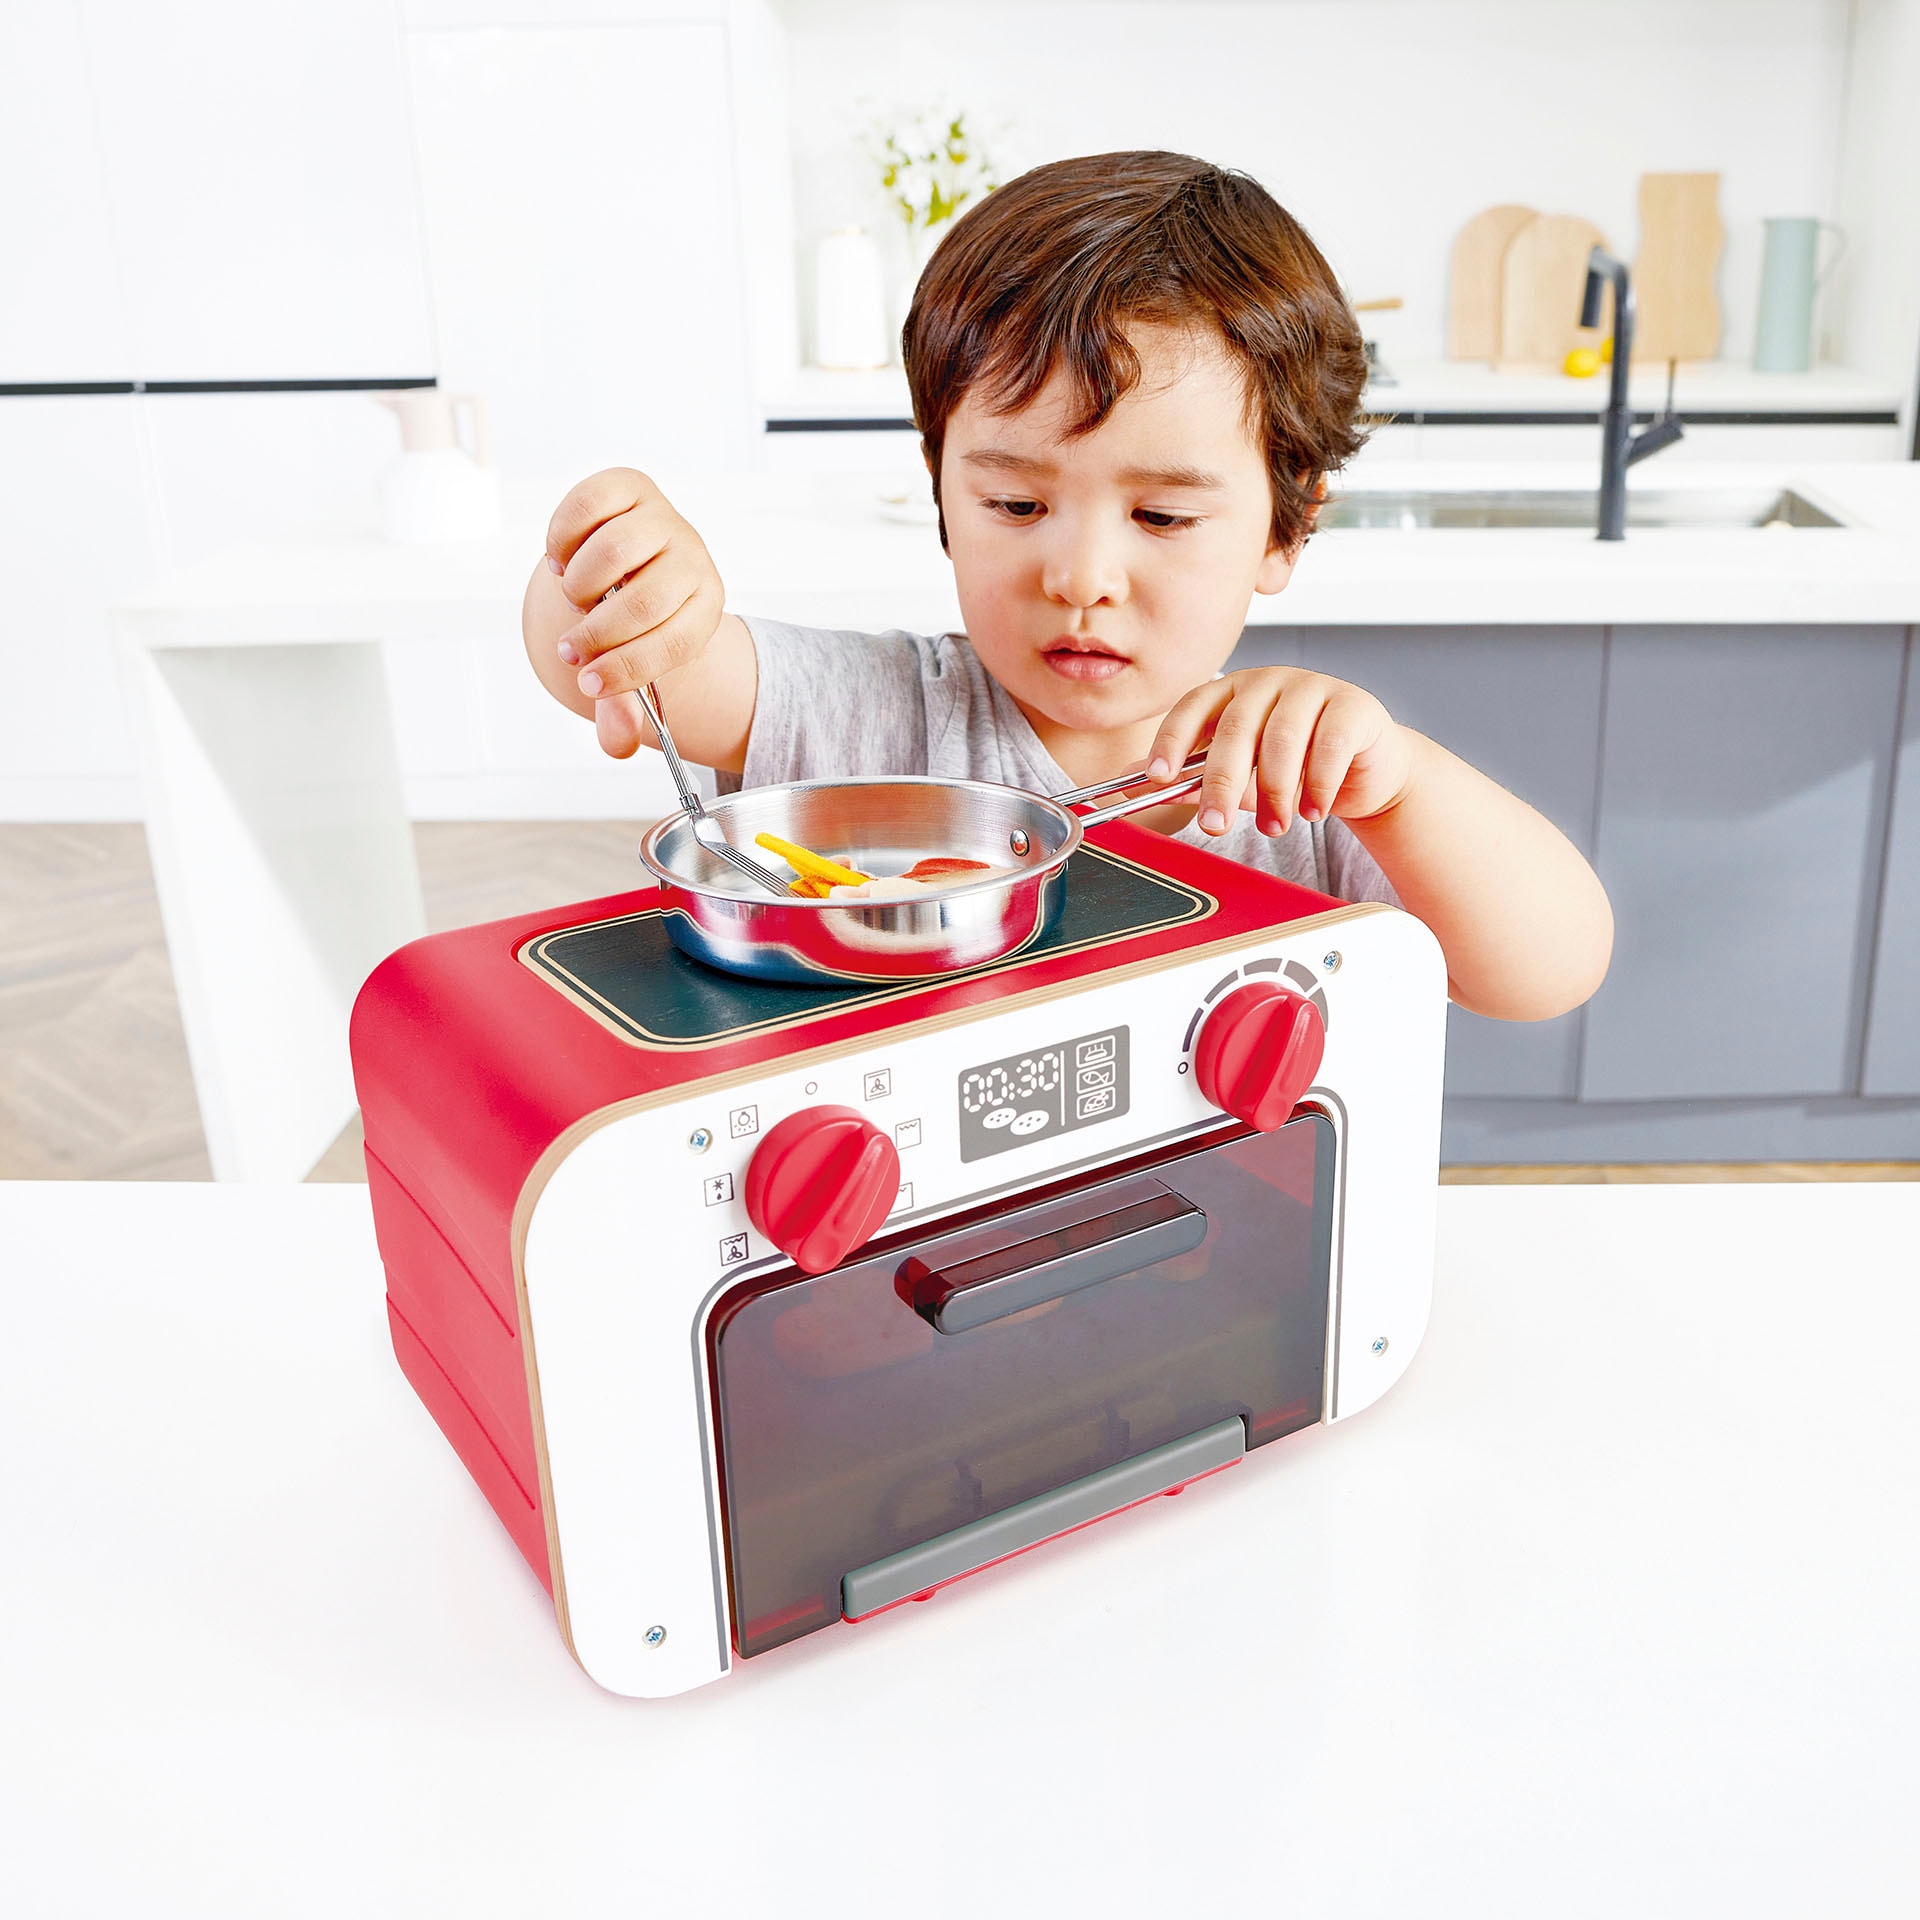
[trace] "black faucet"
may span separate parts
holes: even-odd
[[[1613,346],[1609,400],[1603,418],[1602,465],[1597,538],[1613,542],[1625,538],[1625,468],[1658,452],[1683,437],[1683,425],[1673,413],[1671,376],[1665,414],[1640,434],[1632,435],[1628,391],[1635,308],[1626,265],[1596,244],[1590,252],[1580,323],[1584,327],[1598,327],[1604,279],[1610,278],[1613,286]]]

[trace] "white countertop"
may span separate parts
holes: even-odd
[[[1670,490],[1792,486],[1829,505],[1850,524],[1840,529],[1632,530],[1620,543],[1600,543],[1590,531],[1565,529],[1331,530],[1314,538],[1283,594],[1252,599],[1247,620],[1254,625],[1345,625],[1920,622],[1920,463],[1860,462],[1767,466],[1676,463],[1661,471],[1657,457],[1631,471],[1629,489]],[[888,476],[808,475],[803,491],[784,478],[686,484],[674,496],[715,552],[735,610],[828,627],[938,631],[960,625],[951,572],[932,529],[882,521],[875,504]],[[1594,463],[1368,463],[1349,489],[1598,488],[1597,433]]]
[[[1606,404],[1608,373],[1577,379],[1558,372],[1502,369],[1482,363],[1408,357],[1386,354],[1389,381],[1369,387],[1364,403],[1374,411],[1557,412],[1596,412]],[[1735,362],[1688,362],[1677,370],[1674,399],[1681,412],[1847,413],[1898,412],[1903,400],[1898,387],[1848,368],[1822,365],[1800,373],[1765,373]],[[912,408],[904,373],[897,367],[862,373],[799,368],[762,396],[764,416],[783,419],[907,418]],[[1667,381],[1665,364],[1647,364],[1633,369],[1629,393],[1635,407],[1657,407],[1664,403]]]
[[[1445,1188],[1434,1324],[1408,1378],[1368,1414],[1280,1442],[1174,1501],[1157,1501],[861,1627],[827,1630],[664,1704],[615,1701],[571,1665],[542,1594],[392,1362],[365,1189],[0,1184],[10,1353],[0,1534],[8,1544],[0,1792],[10,1904],[24,1915],[679,1914],[1190,1915],[1265,1907],[1315,1916],[1888,1916],[1908,1911],[1920,1862],[1920,1636],[1919,1186]]]
[[[1549,369],[1523,371],[1470,362],[1389,357],[1390,382],[1368,388],[1366,405],[1379,411],[1595,413],[1607,403],[1610,371],[1605,365],[1594,376],[1577,378]],[[1903,399],[1898,388],[1843,367],[1819,366],[1800,373],[1769,373],[1729,362],[1689,362],[1678,366],[1674,386],[1675,407],[1680,413],[1897,413]],[[1667,397],[1667,370],[1664,363],[1634,365],[1628,393],[1635,408],[1660,408]]]
[[[1920,622],[1920,462],[1661,464],[1657,458],[1631,470],[1630,489],[1797,487],[1850,522],[1843,529],[1630,530],[1624,542],[1603,544],[1583,529],[1331,530],[1315,537],[1284,594],[1251,601],[1250,625],[1348,625]],[[406,636],[468,641],[479,631],[518,633],[520,601],[563,485],[521,491],[501,536],[478,542],[399,548],[374,539],[259,543],[162,578],[121,604],[128,628],[147,646],[254,644]],[[961,624],[951,571],[932,526],[883,519],[879,496],[908,478],[906,466],[893,472],[658,476],[716,556],[733,610],[830,628],[938,632]],[[1596,488],[1597,462],[1367,463],[1347,488]]]

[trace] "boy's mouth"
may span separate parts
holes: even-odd
[[[1090,636],[1062,635],[1045,648],[1042,656],[1050,668],[1062,677],[1077,681],[1098,681],[1112,678],[1130,665],[1128,659],[1101,641]]]

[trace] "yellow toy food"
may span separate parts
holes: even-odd
[[[784,858],[800,878],[793,886],[793,891],[814,898],[823,897],[826,887],[834,885],[860,885],[867,882],[871,876],[826,859],[805,848],[763,832],[755,835],[756,844]],[[818,893],[805,886],[806,881],[824,883]]]
[[[1575,347],[1568,352],[1563,363],[1563,371],[1570,376],[1580,378],[1590,377],[1598,372],[1602,364],[1601,354],[1592,348]]]

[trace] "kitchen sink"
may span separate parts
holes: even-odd
[[[1597,523],[1597,494],[1586,490],[1506,489],[1361,489],[1332,496],[1318,517],[1319,529],[1378,529],[1555,528],[1595,530]],[[1774,488],[1627,490],[1626,519],[1628,528],[1730,529],[1751,528],[1835,528],[1845,524],[1795,491]]]

